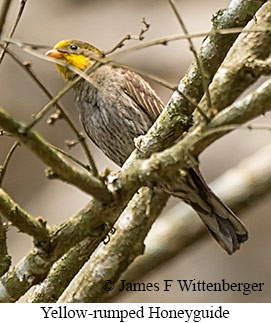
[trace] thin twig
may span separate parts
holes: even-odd
[[[189,44],[190,49],[193,54],[197,64],[201,77],[201,78],[203,89],[206,94],[206,95],[208,107],[210,110],[212,106],[210,93],[208,87],[208,80],[206,83],[206,80],[203,67],[193,43],[186,27],[180,14],[173,0],[169,0],[169,2],[176,17],[185,35],[187,35],[187,39]],[[208,123],[210,120],[208,116],[197,106],[197,108],[202,116],[203,116]]]
[[[103,53],[103,56],[106,56],[114,52],[118,49],[123,47],[124,46],[126,41],[130,40],[134,40],[143,41],[145,37],[145,33],[149,30],[150,26],[150,24],[146,22],[145,18],[143,16],[142,22],[144,25],[144,27],[142,28],[137,36],[134,36],[130,34],[128,34],[121,39],[113,48]]]
[[[87,165],[83,163],[79,160],[65,151],[51,144],[49,144],[52,148],[59,152],[82,167],[83,168],[89,171],[90,168],[89,165]]]
[[[1,7],[0,16],[0,35],[1,35],[6,19],[8,13],[9,7],[10,9],[11,0],[4,0]]]
[[[98,176],[98,171],[95,163],[87,144],[84,135],[78,130],[77,129],[75,125],[72,121],[68,113],[64,107],[57,102],[55,104],[57,108],[61,111],[61,114],[63,118],[67,123],[76,136],[83,149],[85,153],[92,172],[93,176]],[[8,49],[6,49],[7,53],[13,58],[15,62],[21,66],[35,82],[50,100],[53,99],[53,96],[41,82],[33,72],[30,68],[29,64],[26,64],[20,61],[20,59],[12,52]]]
[[[12,28],[8,36],[10,38],[12,38],[13,35],[22,16],[24,8],[25,8],[25,3],[26,5],[27,0],[21,0],[20,3],[20,7],[14,23]],[[7,41],[4,45],[3,49],[0,55],[0,65],[3,59],[7,48],[9,43]]]
[[[7,170],[8,165],[13,154],[16,149],[16,148],[20,146],[20,144],[17,140],[13,145],[8,153],[2,166],[0,166],[0,187],[2,186],[3,180]]]
[[[147,23],[145,17],[143,17],[142,20],[143,25],[144,25],[139,34],[139,39],[140,41],[144,40],[145,36],[144,36],[149,29],[151,25],[149,24],[151,23]]]
[[[204,136],[209,136],[209,135],[221,132],[228,132],[234,130],[263,130],[271,132],[271,126],[269,125],[264,125],[251,123],[247,125],[245,124],[232,124],[220,126],[218,126],[212,129],[205,131]]]

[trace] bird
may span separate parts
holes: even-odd
[[[121,167],[135,148],[134,139],[146,133],[156,120],[164,108],[163,102],[149,84],[141,76],[130,69],[110,64],[103,64],[74,85],[75,97],[75,104],[79,112],[79,118],[88,136],[97,147],[116,164]],[[248,232],[244,224],[236,216],[215,194],[208,186],[200,172],[199,167],[180,170],[178,175],[166,182],[160,184],[163,190],[181,199],[195,210],[211,234],[226,252],[230,255],[240,248],[240,245],[248,239]],[[86,42],[68,39],[60,41],[50,50],[46,52],[47,56],[55,59],[57,68],[67,82],[73,81],[78,75],[75,68],[83,72],[103,57],[103,52],[94,46]]]

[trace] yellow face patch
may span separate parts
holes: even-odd
[[[89,58],[85,57],[85,56],[80,54],[76,54],[64,53],[64,55],[63,55],[65,60],[68,64],[72,65],[77,68],[81,70],[83,70],[87,68],[89,64],[90,63]]]

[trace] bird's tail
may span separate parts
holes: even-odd
[[[235,215],[210,189],[197,169],[191,168],[184,173],[180,178],[175,178],[174,183],[167,183],[166,187],[166,191],[173,195],[182,199],[196,211],[212,235],[217,241],[226,251],[230,255],[240,248],[240,244],[246,241],[248,237],[248,233],[246,228],[244,225]]]

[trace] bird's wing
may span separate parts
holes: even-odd
[[[153,122],[157,119],[164,107],[164,105],[160,98],[159,98],[155,92],[148,83],[137,74],[129,70],[125,70],[124,72],[125,84],[124,89],[127,94],[142,108]]]

